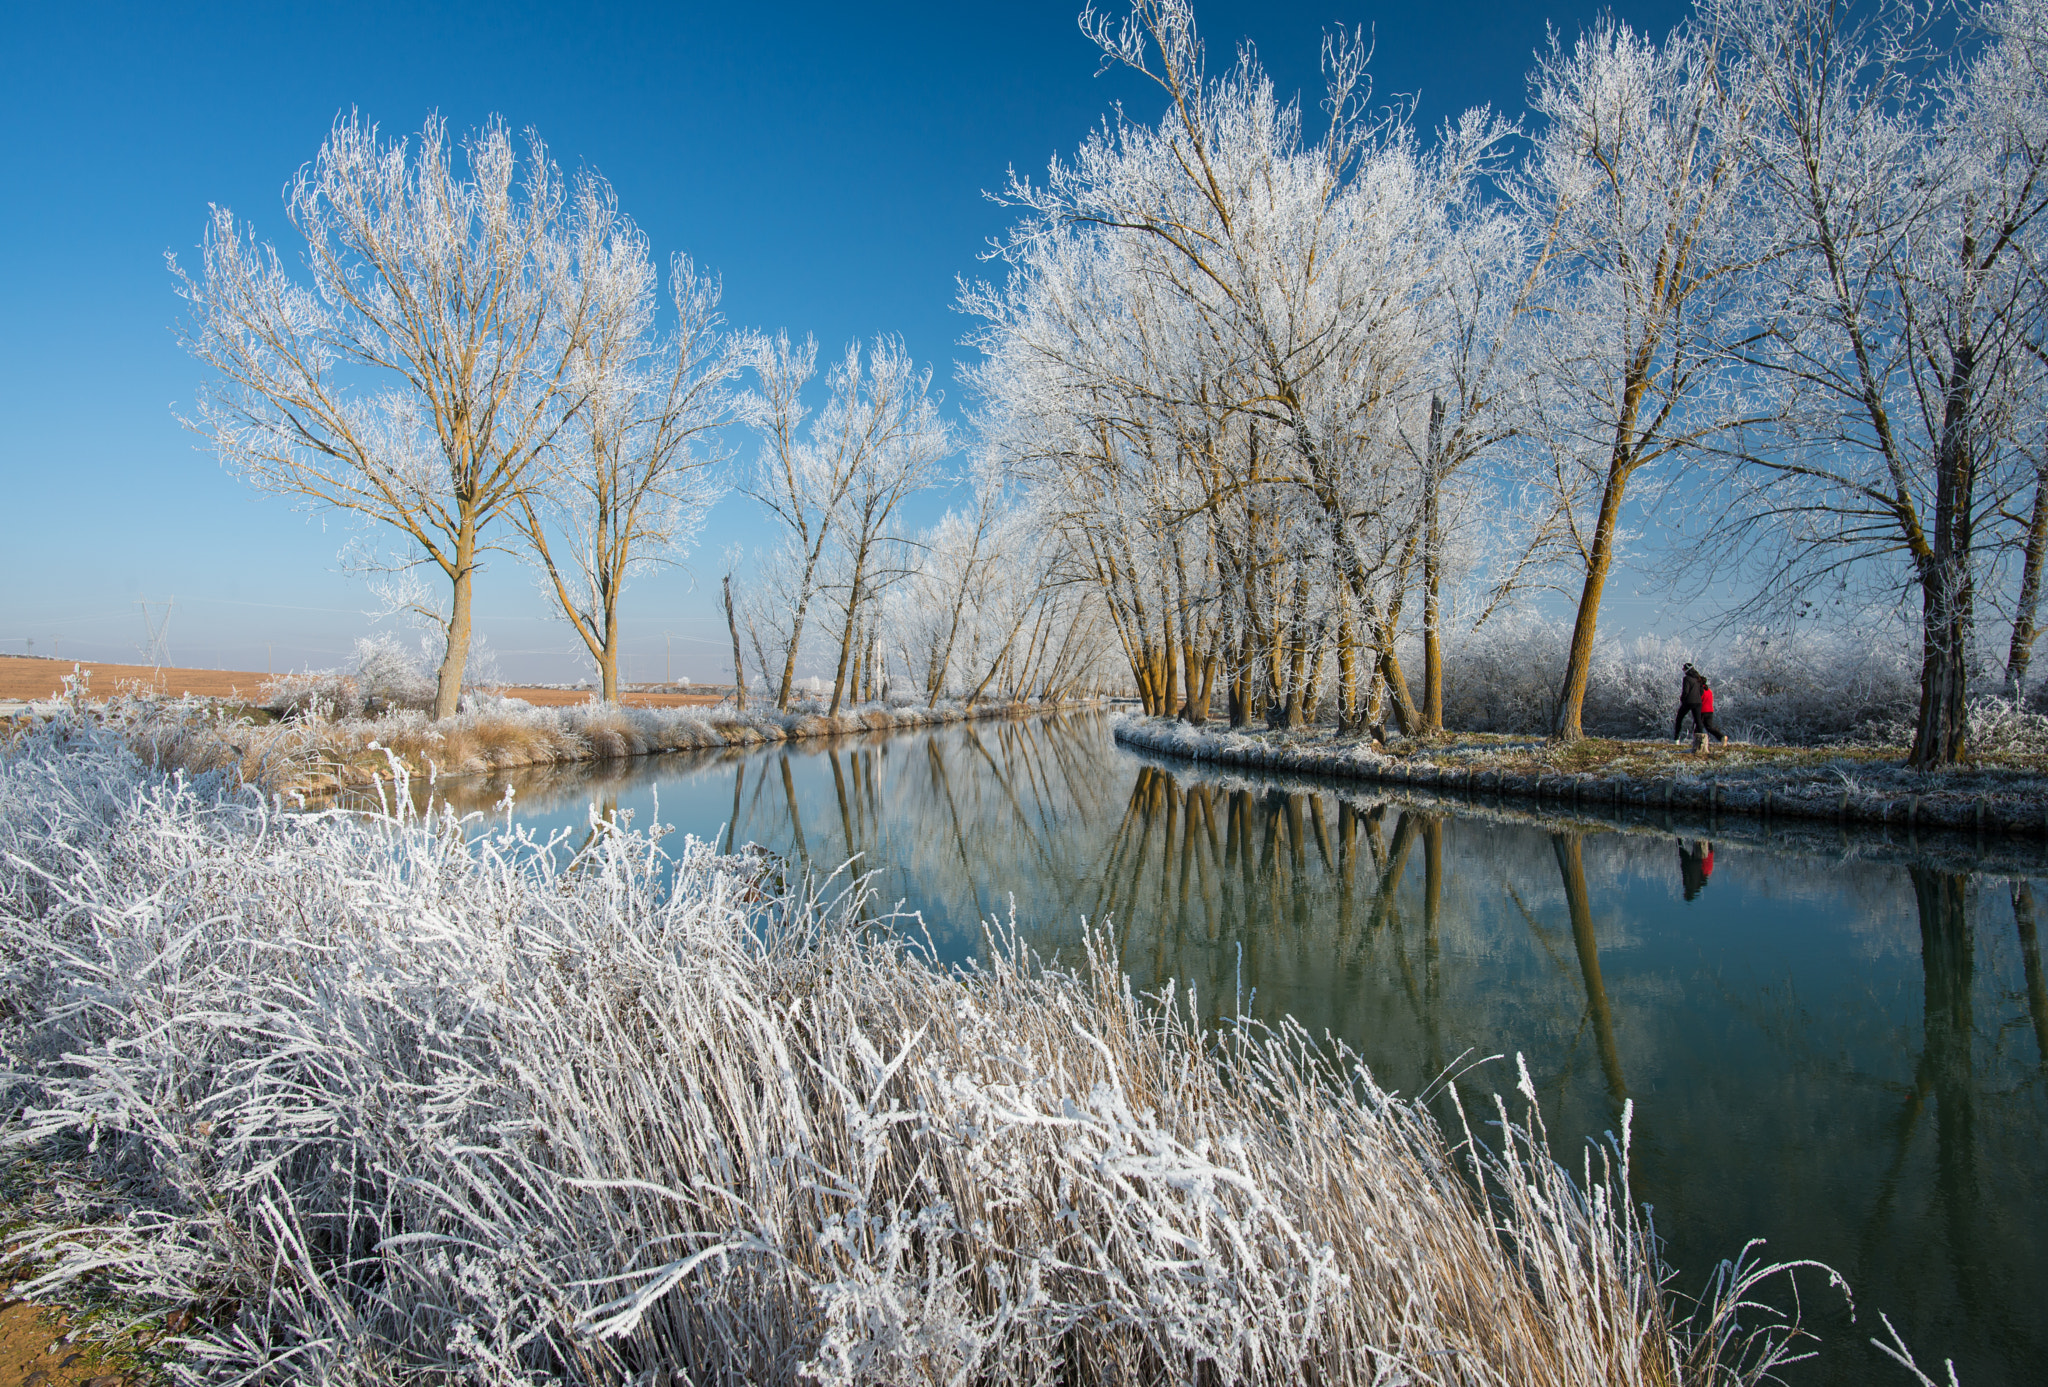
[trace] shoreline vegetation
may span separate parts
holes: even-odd
[[[1174,759],[1240,769],[1356,780],[1445,795],[1515,799],[1566,810],[1679,812],[1878,826],[1909,832],[1934,829],[2048,838],[2048,758],[2025,754],[1950,770],[1916,771],[1901,767],[1898,748],[1734,746],[1695,754],[1661,741],[1588,738],[1562,745],[1539,737],[1490,734],[1446,734],[1384,746],[1367,737],[1339,737],[1326,727],[1302,731],[1202,729],[1176,719],[1119,714],[1112,732],[1125,745]]]
[[[972,720],[1033,716],[1100,706],[1088,698],[1049,702],[943,702],[934,707],[868,704],[831,716],[808,703],[785,711],[724,705],[650,708],[600,703],[538,708],[517,699],[478,699],[470,709],[438,722],[417,708],[330,720],[317,714],[277,717],[273,709],[202,698],[167,698],[131,693],[101,702],[80,694],[36,705],[17,727],[51,719],[91,719],[121,734],[147,765],[194,775],[224,773],[265,793],[314,800],[390,782],[400,776],[426,781],[445,776],[480,775],[514,769],[912,729]]]
[[[429,813],[281,813],[257,794],[151,771],[115,727],[58,717],[0,746],[0,1035],[9,1058],[1,1136],[35,1185],[9,1247],[23,1297],[98,1306],[84,1330],[115,1342],[154,1335],[151,1352],[217,1380],[666,1382],[1099,1381],[1383,1382],[1395,1378],[1567,1385],[1759,1383],[1813,1341],[1762,1303],[1797,1304],[1784,1275],[1735,1248],[1699,1304],[1677,1294],[1629,1181],[1630,1132],[1553,1157],[1525,1069],[1501,1070],[1505,1098],[1447,1119],[1376,1086],[1363,1059],[1284,1022],[1199,1026],[1192,996],[1135,996],[1101,935],[1078,970],[1040,959],[994,922],[982,963],[950,971],[862,920],[860,895],[778,891],[755,858],[612,826],[568,866],[515,833],[470,837]]]

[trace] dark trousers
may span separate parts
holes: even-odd
[[[1727,741],[1726,734],[1720,729],[1716,716],[1709,712],[1703,713],[1698,703],[1681,704],[1675,719],[1672,736],[1675,741],[1681,736],[1680,730],[1688,713],[1692,716],[1695,733],[1704,732],[1722,741]]]

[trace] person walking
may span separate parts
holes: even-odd
[[[1702,697],[1708,686],[1705,678],[1692,663],[1686,662],[1683,667],[1680,702],[1674,721],[1672,736],[1674,742],[1681,741],[1681,728],[1688,713],[1693,716],[1695,734],[1702,730],[1701,715]]]
[[[1693,720],[1693,734],[1696,744],[1704,745],[1704,736],[1709,734],[1725,745],[1728,739],[1714,715],[1713,691],[1705,677],[1692,663],[1686,662],[1683,667],[1680,703],[1674,722],[1672,738],[1674,742],[1681,740],[1681,728],[1689,713]]]

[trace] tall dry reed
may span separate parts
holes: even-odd
[[[866,707],[831,718],[804,706],[788,712],[724,707],[638,708],[595,702],[562,708],[535,708],[513,700],[481,701],[471,710],[438,722],[416,708],[328,720],[317,704],[281,721],[259,724],[219,701],[132,693],[71,709],[121,730],[131,746],[151,768],[197,776],[221,772],[270,794],[317,796],[387,780],[395,772],[415,776],[487,774],[514,768],[618,759],[654,753],[701,750],[830,735],[854,735],[1050,710],[1050,706],[998,704]],[[41,717],[64,705],[52,703]]]
[[[1682,1313],[1627,1189],[1627,1132],[1569,1172],[1548,1155],[1527,1080],[1476,1138],[1379,1089],[1363,1061],[1285,1024],[1197,1027],[1191,997],[1134,997],[1099,942],[1078,971],[1047,966],[999,931],[981,968],[948,974],[855,918],[852,896],[764,895],[762,871],[688,840],[668,858],[659,835],[604,831],[567,866],[516,834],[445,820],[271,813],[256,797],[149,774],[112,733],[79,724],[20,737],[0,761],[0,1022],[11,1086],[3,1140],[44,1164],[43,1218],[13,1242],[32,1296],[96,1287],[147,1313],[197,1309],[179,1347],[182,1379],[233,1382],[1209,1382],[1664,1384],[1756,1381],[1786,1353],[1788,1327],[1749,1305],[1763,1268],[1729,1267],[1712,1304]]]

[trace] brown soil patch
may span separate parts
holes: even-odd
[[[97,699],[120,693],[128,684],[173,695],[190,694],[203,697],[255,699],[270,676],[258,672],[171,667],[158,670],[148,666],[79,661],[92,672],[91,693]],[[63,679],[72,672],[74,661],[0,655],[0,700],[40,700],[55,697],[63,691]],[[722,692],[660,692],[627,690],[620,701],[630,706],[657,707],[704,706],[722,702]],[[541,707],[580,705],[589,699],[588,691],[520,687],[507,687],[503,692]],[[8,1387],[7,1379],[0,1374],[0,1387]]]
[[[0,1307],[0,1387],[74,1387],[92,1382],[97,1387],[113,1387],[130,1379],[114,1370],[92,1346],[60,1342],[67,1329],[60,1313],[18,1301]]]
[[[92,671],[91,694],[96,699],[118,694],[127,683],[175,695],[186,693],[207,697],[255,697],[267,676],[252,672],[165,667],[161,672],[148,666],[83,661],[75,662]],[[0,699],[41,700],[61,694],[63,679],[72,672],[74,661],[0,655]]]

